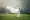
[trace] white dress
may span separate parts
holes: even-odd
[[[20,8],[17,15],[17,17],[20,17]]]

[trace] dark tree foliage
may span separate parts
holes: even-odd
[[[4,8],[0,8],[0,13],[5,13],[5,9]]]
[[[30,14],[30,8],[28,9],[27,9],[24,11],[21,10],[21,14]]]
[[[0,7],[0,13],[3,13],[10,12],[10,11],[4,8]]]

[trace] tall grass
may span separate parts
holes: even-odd
[[[28,20],[28,14],[20,14],[20,17],[15,17],[18,15],[16,14],[0,14],[0,20]]]

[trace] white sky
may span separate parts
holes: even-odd
[[[7,6],[11,11],[12,12],[18,12],[18,8],[20,7],[20,9],[23,5],[25,7],[27,3],[26,1],[28,0],[0,0],[1,7],[3,4],[3,6]]]
[[[12,11],[10,12],[15,12],[13,13],[18,12],[18,9],[20,4],[19,0],[0,0],[1,7],[3,4],[3,6],[7,6],[9,9],[10,10]]]
[[[11,11],[12,12],[17,13],[18,11],[19,6],[21,8],[23,8],[21,7],[26,5],[27,2],[24,2],[27,0],[23,1],[25,0],[9,0],[5,1],[8,3],[5,4],[9,4],[7,6]],[[22,4],[26,4],[24,5]]]
[[[12,13],[18,13],[18,8],[20,7],[20,3],[19,0],[7,0],[7,4],[9,4],[7,6]]]

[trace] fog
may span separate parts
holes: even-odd
[[[28,1],[29,0],[0,0],[0,6],[5,7],[7,8],[7,6],[10,11],[11,9],[11,12],[18,12],[19,7],[20,9],[25,8],[27,7]]]
[[[11,11],[13,13],[18,13],[18,9],[16,9],[12,7],[7,6],[9,7],[6,8]]]
[[[16,0],[7,0],[7,6],[9,10],[13,13],[18,13],[18,9],[20,6],[20,1]]]
[[[7,1],[8,5],[7,5],[8,7],[12,7],[10,8],[11,12],[19,12],[17,10],[20,8],[20,11],[21,9],[26,8],[28,3],[28,0],[9,0]],[[11,8],[13,8],[11,9]]]

